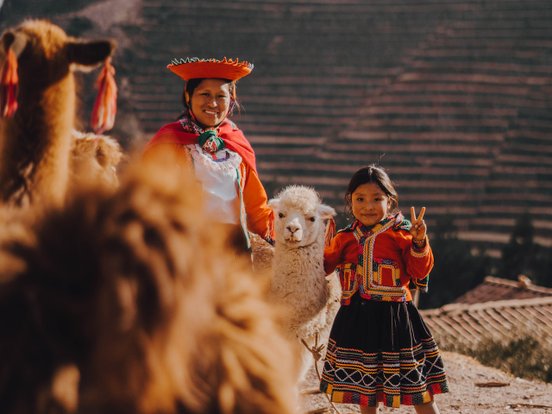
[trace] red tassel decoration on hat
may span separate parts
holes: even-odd
[[[13,117],[18,107],[17,99],[18,85],[17,60],[16,55],[10,47],[7,52],[6,59],[2,67],[0,82],[0,117]]]
[[[100,134],[113,128],[117,109],[117,87],[114,76],[115,74],[115,70],[111,63],[111,58],[107,58],[103,68],[97,79],[96,85],[98,92],[94,105],[91,117],[91,125],[94,132]]]

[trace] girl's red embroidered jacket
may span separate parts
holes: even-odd
[[[408,286],[411,279],[416,282],[427,277],[433,267],[434,257],[427,238],[425,245],[422,249],[417,249],[412,242],[412,237],[409,231],[411,224],[399,214],[383,220],[370,229],[364,228],[360,222],[356,221],[350,226],[338,232],[324,252],[324,264],[326,272],[330,273],[337,269],[342,287],[341,305],[348,305],[353,294],[358,291],[362,298],[383,301],[409,301],[413,299]]]

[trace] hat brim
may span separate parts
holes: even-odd
[[[253,65],[244,61],[240,62],[236,59],[235,61],[231,60],[216,60],[203,60],[187,62],[176,64],[172,63],[166,66],[170,70],[185,81],[196,78],[210,78],[227,79],[231,81],[235,81],[249,75],[253,69]]]

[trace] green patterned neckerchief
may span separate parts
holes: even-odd
[[[208,130],[199,135],[198,140],[199,145],[201,146],[204,151],[213,154],[220,150],[225,149],[225,144],[223,139],[217,136],[216,131],[212,130]]]

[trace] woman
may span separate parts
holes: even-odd
[[[227,117],[238,104],[236,98],[236,81],[252,72],[253,64],[240,60],[187,58],[174,61],[166,67],[186,82],[183,97],[185,109],[180,118],[175,122],[164,125],[148,143],[145,151],[147,155],[161,148],[166,149],[168,145],[172,147],[183,164],[192,165],[197,179],[202,184],[204,191],[206,212],[214,217],[216,221],[241,227],[240,236],[246,248],[250,247],[247,230],[256,233],[268,241],[272,241],[272,211],[267,205],[267,196],[257,174],[254,151],[242,131]]]

